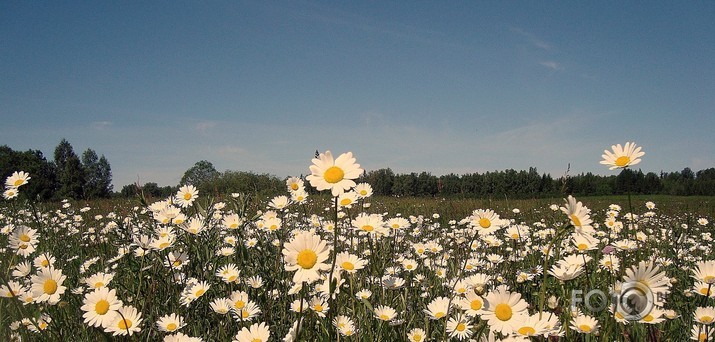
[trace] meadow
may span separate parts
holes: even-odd
[[[6,180],[7,191],[14,190],[0,205],[0,340],[7,341],[410,341],[472,340],[477,341],[712,341],[715,334],[715,259],[711,254],[715,197],[631,196],[518,200],[372,197],[370,185],[352,182],[362,171],[349,152],[334,159],[328,151],[312,161],[310,177],[287,179],[285,194],[265,199],[245,193],[226,194],[218,199],[203,195],[192,186],[184,186],[171,198],[84,202],[36,203],[22,197],[22,186],[33,179],[18,173]],[[628,168],[640,155],[621,151],[631,163],[624,163],[617,152],[612,164]],[[304,187],[311,186],[322,192],[309,196]]]

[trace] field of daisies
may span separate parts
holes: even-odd
[[[0,338],[6,341],[388,341],[710,341],[715,340],[715,258],[712,253],[712,216],[685,212],[666,215],[660,203],[627,200],[592,211],[588,202],[566,195],[562,201],[541,207],[504,210],[473,207],[465,217],[446,217],[438,212],[408,214],[387,210],[372,195],[371,185],[354,181],[364,172],[350,151],[334,157],[329,150],[313,159],[306,179],[288,178],[284,195],[266,199],[236,192],[217,199],[200,193],[191,184],[183,187],[172,197],[150,203],[144,199],[116,204],[110,208],[77,202],[35,203],[22,197],[22,188],[33,176],[20,170],[5,180],[4,200],[0,204]],[[600,162],[613,170],[637,165],[644,154],[633,142],[607,149]],[[308,196],[309,185],[320,192]]]

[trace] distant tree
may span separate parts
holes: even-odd
[[[380,195],[387,196],[392,195],[392,191],[395,175],[393,171],[389,168],[384,168],[382,169],[374,170],[364,173],[360,178],[360,182],[365,182],[371,185],[372,188],[375,195]]]
[[[103,154],[101,158],[99,158],[94,150],[88,149],[82,154],[82,163],[85,173],[84,197],[88,199],[97,198],[107,198],[111,195],[113,187],[111,183],[112,179],[112,175],[110,166]]]
[[[63,199],[68,198],[77,199],[81,199],[83,195],[83,189],[85,181],[85,177],[83,168],[80,159],[75,153],[71,145],[66,139],[63,139],[55,149],[54,158],[55,164],[57,168],[57,176],[59,188],[56,197]]]
[[[27,195],[29,198],[41,200],[49,200],[53,196],[57,186],[56,175],[54,165],[46,160],[41,151],[37,150],[30,150],[23,152],[15,151],[7,146],[0,146],[0,177],[3,181],[15,171],[24,171],[30,173],[31,179],[28,185],[24,186],[21,192]]]
[[[200,192],[211,192],[211,182],[215,181],[219,177],[220,173],[215,168],[211,162],[202,159],[201,161],[197,162],[190,168],[186,171],[182,177],[179,185],[181,186],[189,184],[198,188]]]

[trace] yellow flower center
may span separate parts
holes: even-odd
[[[360,193],[361,196],[365,196],[367,195],[367,191],[365,190],[361,190]]]
[[[614,315],[616,318],[620,320],[620,319],[624,319],[624,317],[620,312],[616,312]]]
[[[96,282],[94,286],[95,288],[99,288],[104,286],[104,283],[100,281]]]
[[[173,266],[176,267],[180,266],[183,263],[179,260],[176,260],[173,262]]]
[[[344,177],[344,171],[340,168],[336,166],[332,166],[325,171],[324,176],[325,181],[329,183],[334,184],[340,182]]]
[[[318,312],[322,312],[323,310],[323,306],[320,304],[316,304],[316,306],[315,304],[313,308],[314,310],[314,311]]]
[[[622,156],[618,158],[617,158],[615,162],[615,165],[619,167],[623,167],[628,165],[630,161],[630,158],[627,156]]]
[[[521,335],[526,336],[533,336],[536,332],[536,330],[532,327],[526,326],[518,329],[518,333]]]
[[[412,339],[415,342],[420,342],[422,340],[422,336],[418,334],[415,334]]]
[[[164,249],[170,245],[168,242],[164,242],[159,245],[159,249]]]
[[[177,329],[177,325],[174,323],[169,323],[166,328],[169,331],[173,331]]]
[[[456,326],[456,330],[461,332],[465,330],[466,329],[466,325],[464,323],[460,323]]]
[[[710,284],[715,283],[715,276],[709,275],[707,277],[706,275],[703,279],[704,282]]]
[[[255,338],[250,341],[252,342],[263,342],[262,340],[258,338]]]
[[[41,265],[42,267],[46,267],[49,266],[49,261],[46,259],[45,259],[41,261]]]
[[[19,179],[17,180],[12,184],[16,187],[17,187],[23,184],[24,180],[23,179]]]
[[[26,234],[22,234],[19,239],[24,242],[28,242],[32,239]]]
[[[498,319],[502,321],[506,321],[510,320],[513,314],[511,306],[507,304],[503,303],[496,305],[495,312],[495,314]]]
[[[297,264],[303,268],[304,269],[311,269],[317,262],[317,255],[313,250],[309,249],[306,249],[298,253],[297,260]]]
[[[95,310],[97,314],[102,315],[106,314],[109,310],[110,305],[108,301],[103,299],[102,299],[95,304]]]
[[[714,318],[709,316],[702,316],[701,319],[700,319],[703,324],[709,324],[713,322]]]
[[[698,336],[698,341],[701,342],[705,342],[707,340],[708,334],[704,332],[701,332]]]
[[[291,186],[290,186],[293,191],[299,190],[298,189],[299,187],[297,183],[292,183]]]
[[[413,269],[413,265],[412,264],[408,264],[404,267],[409,270],[409,269]]]
[[[578,244],[578,249],[582,251],[588,249],[588,245],[584,244],[586,243],[580,243],[582,244]]]
[[[232,282],[236,280],[237,277],[234,275],[230,276],[227,280],[229,281],[227,282]]]
[[[131,320],[124,318],[118,322],[118,328],[122,330],[126,330],[132,327],[133,324]]]
[[[579,227],[582,225],[579,218],[574,214],[573,213],[570,217],[574,225],[574,226]]]
[[[473,310],[479,310],[482,308],[482,304],[483,304],[481,300],[472,300],[470,304],[470,308]]]
[[[389,320],[389,316],[388,316],[385,314],[381,314],[379,317],[380,319],[385,321]]]
[[[346,261],[341,264],[341,266],[342,268],[349,271],[354,270],[355,268],[354,264],[348,261]]]
[[[374,230],[374,227],[370,225],[366,225],[362,226],[362,228],[364,231],[370,232]]]
[[[582,324],[583,325],[579,325],[579,329],[584,332],[587,333],[591,332],[592,328],[590,325]]]
[[[340,203],[341,206],[346,206],[352,203],[351,199],[345,198],[341,200]]]
[[[188,201],[189,200],[192,198],[192,194],[187,192],[187,194],[186,192],[183,196],[184,200]]]
[[[444,317],[445,315],[445,313],[443,312],[439,312],[435,313],[434,317],[438,319]]]
[[[489,228],[491,225],[491,221],[489,219],[485,218],[481,218],[479,221],[479,225],[483,228]]]
[[[234,229],[238,228],[238,224],[236,223],[232,223],[229,227],[230,229]]]
[[[654,317],[650,314],[649,314],[643,318],[643,321],[648,322],[650,322],[654,320]]]
[[[43,289],[46,294],[50,294],[51,295],[55,293],[57,291],[58,285],[56,281],[52,279],[47,279],[49,280],[46,280],[43,286]]]
[[[245,302],[241,300],[237,300],[234,304],[235,308],[241,310],[239,309],[243,309],[245,306]]]
[[[205,289],[201,288],[203,289],[199,289],[196,293],[195,296],[198,297],[202,296],[205,292]]]
[[[242,310],[242,315],[241,313],[242,318],[248,318],[250,315],[248,311],[246,310]]]
[[[511,235],[511,238],[515,240],[518,240],[519,236],[519,235],[515,233]]]

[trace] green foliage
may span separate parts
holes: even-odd
[[[210,161],[202,160],[197,162],[190,168],[186,171],[182,177],[179,186],[188,185],[194,185],[200,192],[205,192],[209,190],[212,182],[219,176],[219,173]]]
[[[86,181],[85,172],[79,158],[75,153],[71,145],[65,138],[60,143],[56,148],[54,154],[54,159],[57,170],[59,188],[55,198],[61,199],[68,198],[75,199],[79,199],[83,198],[84,192],[84,186]]]
[[[88,149],[82,154],[82,165],[85,172],[86,180],[84,187],[84,197],[88,199],[99,198],[108,198],[112,193],[112,177],[111,168],[107,160],[103,154],[100,159],[94,150]]]
[[[46,160],[41,151],[37,150],[30,150],[23,152],[15,151],[5,145],[0,147],[0,176],[3,181],[15,171],[24,171],[30,173],[32,180],[29,184],[23,187],[23,192],[30,198],[41,200],[48,200],[53,197],[57,187],[56,180],[56,171],[54,165]]]

